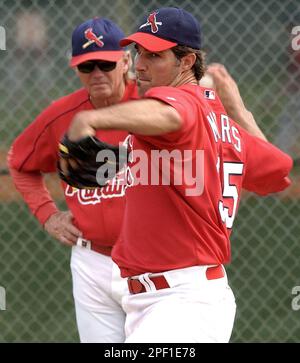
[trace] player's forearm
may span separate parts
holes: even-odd
[[[32,213],[39,221],[43,226],[50,216],[58,211],[58,210],[54,202],[45,186],[43,178],[41,174],[37,172],[32,173],[26,172],[22,172],[10,167],[9,170],[17,190],[19,191]]]
[[[125,103],[121,105],[117,105],[109,108],[100,110],[100,115],[92,126],[97,129],[102,128],[108,129],[115,128],[125,130],[134,133],[148,135],[158,135],[178,130],[181,125],[181,120],[179,114],[174,108],[156,100],[142,100],[138,101],[133,101],[129,103]]]
[[[245,109],[240,111],[236,113],[234,120],[235,121],[245,129],[248,133],[261,139],[267,141],[267,139],[261,130],[258,126],[254,118],[252,113],[245,108]]]
[[[214,63],[208,66],[206,76],[207,77],[206,82],[210,83],[208,86],[216,89],[219,96],[229,117],[239,124],[245,129],[252,135],[260,138],[266,140],[265,136],[258,126],[251,112],[249,112],[246,108],[237,84],[228,72],[226,68],[222,64]]]
[[[68,133],[71,140],[75,140],[90,134],[94,134],[92,130],[103,129],[116,129],[125,130],[129,132],[144,135],[159,135],[179,130],[182,123],[179,113],[172,107],[156,100],[149,99],[129,102],[101,109],[90,111],[85,111],[76,115],[70,128]]]

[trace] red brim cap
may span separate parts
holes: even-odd
[[[128,37],[121,40],[120,43],[121,46],[124,47],[134,42],[138,44],[149,51],[156,52],[163,51],[171,48],[176,46],[178,44],[158,37],[151,34],[140,32],[138,32],[133,34]]]
[[[92,52],[72,57],[70,64],[69,62],[70,67],[75,67],[79,64],[87,61],[94,60],[100,60],[112,62],[116,62],[120,60],[124,53],[125,52],[121,50],[119,51],[104,51]]]

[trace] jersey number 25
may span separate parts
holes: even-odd
[[[238,187],[234,184],[230,184],[230,175],[243,175],[243,169],[244,165],[242,163],[224,162],[223,167],[224,186],[223,189],[223,201],[219,201],[219,212],[221,216],[223,223],[225,223],[227,228],[232,228],[237,209],[238,199],[239,195],[238,194]],[[233,199],[233,204],[232,213],[233,214],[229,215],[229,207],[225,205],[231,204],[227,198]],[[229,203],[225,203],[227,199]]]

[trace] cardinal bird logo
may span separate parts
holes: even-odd
[[[101,48],[104,46],[104,42],[100,39],[103,39],[103,36],[98,36],[93,32],[92,28],[88,28],[84,33],[85,38],[88,40],[85,44],[83,44],[82,48],[84,49],[88,47],[89,46],[94,43]]]
[[[148,17],[146,23],[141,25],[140,28],[140,29],[145,27],[147,26],[151,26],[151,32],[153,33],[157,33],[159,29],[158,26],[160,25],[161,27],[162,23],[163,22],[158,22],[156,18],[156,15],[159,13],[157,12],[152,12]]]

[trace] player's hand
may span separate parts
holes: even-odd
[[[82,138],[84,138],[87,136],[95,136],[96,133],[94,128],[92,126],[96,115],[94,110],[89,110],[91,111],[82,111],[76,114],[73,119],[68,131],[68,136],[71,141],[77,141]]]
[[[215,63],[211,63],[207,68],[207,72],[213,79],[214,86],[224,106],[228,116],[237,122],[240,118],[241,114],[247,111],[241,96],[237,85],[235,81],[228,72],[225,67],[221,64]]]
[[[64,212],[60,211],[52,215],[51,215],[44,225],[45,230],[53,237],[60,241],[63,245],[71,246],[75,245],[78,237],[82,237],[81,231],[76,228],[72,223],[73,217],[70,211]]]

